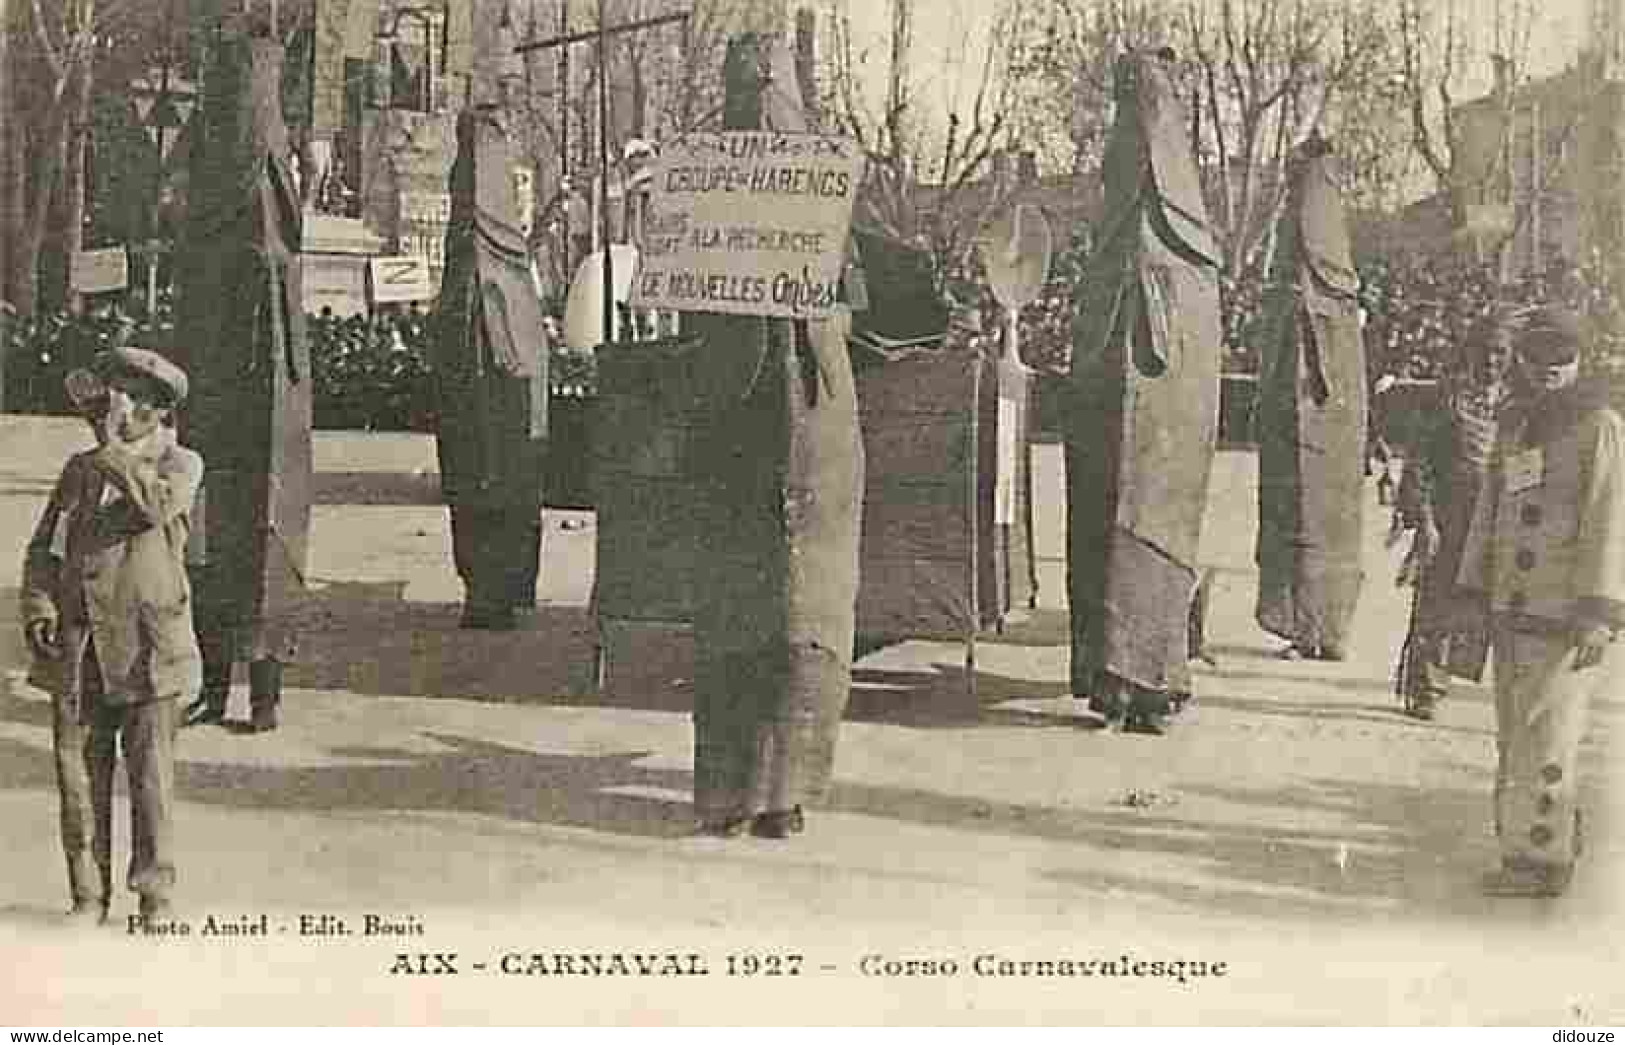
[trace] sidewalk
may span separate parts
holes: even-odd
[[[178,773],[182,917],[269,915],[271,941],[137,940],[120,925],[69,938],[53,921],[66,902],[56,830],[48,703],[23,683],[13,595],[22,544],[63,455],[83,438],[78,423],[0,416],[0,807],[10,851],[0,871],[0,936],[31,948],[0,995],[0,1014],[78,1023],[695,1021],[1522,1022],[1582,1024],[1625,1020],[1625,997],[1613,968],[1617,885],[1625,853],[1614,823],[1616,698],[1598,709],[1586,759],[1593,847],[1571,896],[1559,902],[1488,901],[1477,884],[1496,859],[1488,820],[1493,720],[1488,690],[1464,685],[1430,725],[1399,716],[1388,678],[1409,607],[1380,539],[1387,515],[1370,505],[1367,585],[1351,660],[1333,666],[1274,659],[1275,642],[1252,625],[1252,458],[1221,454],[1204,545],[1221,571],[1209,630],[1219,666],[1200,671],[1196,707],[1167,738],[1106,735],[1081,728],[1067,690],[1059,446],[1036,448],[1042,605],[1029,622],[979,645],[978,706],[968,706],[959,646],[915,641],[873,652],[858,664],[831,807],[811,814],[809,833],[789,843],[690,837],[690,654],[682,634],[645,631],[617,655],[608,692],[589,693],[591,514],[549,513],[544,549],[544,602],[528,630],[506,635],[456,631],[458,589],[427,438],[319,433],[312,625],[277,734],[249,738],[210,728],[183,733]],[[660,946],[705,953],[717,968],[731,946],[805,952],[812,975],[743,991],[726,975],[685,982],[512,977],[467,971],[471,957]],[[1202,983],[977,977],[966,969],[983,952],[1029,957],[1135,955],[1229,960],[1231,976]],[[299,914],[330,914],[357,925],[368,912],[423,925],[422,936],[297,940]],[[387,972],[396,952],[459,951],[464,974],[433,985]],[[956,977],[876,978],[861,974],[865,954],[957,960]],[[119,891],[115,914],[131,914],[134,898]]]

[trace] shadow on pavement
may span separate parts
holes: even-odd
[[[1483,788],[1420,787],[1376,781],[1307,779],[1287,789],[1256,790],[1200,785],[1176,789],[1183,796],[1347,822],[1347,830],[1272,825],[1244,811],[1225,821],[1179,816],[1179,809],[1078,809],[1022,804],[914,788],[837,781],[828,810],[963,832],[1086,846],[1146,861],[1144,875],[1104,869],[1047,871],[1050,880],[1100,891],[1152,897],[1195,908],[1269,917],[1370,916],[1374,913],[1457,915],[1484,913],[1477,878],[1494,860],[1488,825],[1487,780]],[[688,801],[635,793],[642,789],[687,794],[693,780],[687,771],[645,766],[645,750],[588,755],[545,752],[431,730],[420,735],[444,749],[430,752],[387,747],[338,747],[328,753],[342,764],[305,766],[180,761],[176,777],[181,799],[217,807],[312,813],[446,812],[652,838],[679,838],[692,833],[692,812]],[[48,750],[0,738],[0,787],[48,792],[55,784]],[[798,846],[816,846],[818,810],[809,835]]]
[[[855,667],[845,720],[921,728],[963,727],[969,725],[1017,725],[1077,727],[1078,723],[1070,716],[996,706],[1013,700],[1046,698],[1061,695],[1067,687],[1064,682],[1048,683],[978,671],[975,675],[975,693],[969,691],[963,665],[938,663],[929,671]]]
[[[392,748],[340,747],[326,752],[340,764],[306,766],[205,762],[181,757],[176,765],[176,795],[183,801],[228,808],[304,813],[439,812],[493,816],[517,822],[558,825],[626,835],[678,837],[692,832],[690,803],[616,791],[639,788],[690,790],[690,774],[671,770],[651,770],[638,764],[649,752],[572,755],[536,751],[460,736],[427,731],[421,735],[446,749],[432,753]],[[54,766],[49,750],[0,738],[0,789],[55,792]]]
[[[1363,694],[1391,692],[1391,679],[1352,676],[1333,673],[1337,668],[1329,668],[1325,674],[1316,674],[1301,667],[1289,670],[1264,671],[1229,668],[1227,655],[1210,653],[1216,661],[1216,666],[1204,663],[1193,663],[1193,671],[1200,677],[1224,680],[1228,682],[1261,681],[1273,684],[1292,683]]]
[[[1075,810],[1025,806],[917,790],[839,785],[832,805],[841,811],[996,834],[1030,837],[1152,857],[1176,857],[1186,863],[1166,879],[1156,872],[1165,860],[1147,860],[1147,873],[1139,876],[1112,871],[1055,871],[1050,878],[1091,888],[1152,896],[1205,909],[1277,917],[1283,913],[1306,915],[1369,914],[1373,904],[1391,904],[1398,910],[1460,913],[1482,909],[1475,885],[1490,856],[1488,835],[1482,827],[1487,815],[1487,792],[1445,788],[1419,789],[1376,782],[1308,780],[1283,793],[1181,787],[1181,793],[1223,798],[1226,802],[1319,808],[1346,818],[1351,825],[1347,832],[1182,818],[1176,810]],[[1192,880],[1190,861],[1201,877],[1218,881]]]
[[[592,642],[590,618],[580,608],[542,607],[521,618],[518,629],[504,632],[459,629],[461,608],[458,604],[403,601],[400,581],[381,584],[335,584],[311,594],[303,607],[299,654],[288,667],[284,682],[291,688],[339,690],[365,695],[456,698],[504,702],[548,701],[582,691],[591,678]]]
[[[346,692],[362,696],[438,698],[689,713],[693,705],[693,640],[687,628],[615,622],[604,633],[609,655],[603,687],[594,686],[597,623],[586,607],[541,605],[521,618],[517,630],[502,632],[459,629],[460,604],[404,600],[405,581],[327,583],[309,593],[302,604],[298,655],[285,671],[286,688]],[[1014,698],[1053,696],[1050,684],[979,671],[975,700],[968,694],[962,665],[937,663],[928,671],[855,667],[847,719],[918,727],[959,726],[975,723],[1052,724],[1049,716],[989,707]],[[49,726],[48,706],[0,691],[0,718]],[[0,602],[15,606],[15,588],[0,589]],[[242,666],[237,667],[236,683],[244,682]]]
[[[282,767],[183,763],[176,777],[182,798],[221,806],[317,812],[375,811],[450,812],[494,816],[514,821],[584,828],[609,833],[674,838],[692,832],[690,803],[617,792],[621,788],[689,789],[689,775],[678,771],[649,769],[638,764],[651,752],[620,752],[598,755],[571,755],[538,751],[438,732],[421,734],[446,750],[429,753],[387,748],[339,747],[329,753],[348,762],[337,766]]]
[[[1357,722],[1442,733],[1469,735],[1483,735],[1486,731],[1482,729],[1450,725],[1438,721],[1426,722],[1406,716],[1397,700],[1392,705],[1348,702],[1303,702],[1280,698],[1247,698],[1203,691],[1198,700],[1199,706],[1251,715],[1333,722]]]
[[[67,905],[65,901],[61,908],[53,908],[34,906],[23,904],[10,904],[0,907],[0,924],[14,928],[62,931],[69,926],[65,916]]]

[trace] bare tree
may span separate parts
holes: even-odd
[[[12,77],[9,175],[0,223],[0,234],[12,244],[5,296],[24,316],[32,314],[39,301],[39,260],[46,237],[48,217],[64,171],[68,169],[75,116],[85,108],[95,50],[96,0],[69,0],[56,6],[40,0],[26,0],[20,12],[20,36],[27,41],[28,51],[17,54],[7,71]]]
[[[1336,111],[1346,125],[1362,99],[1348,99],[1349,105],[1338,107],[1346,87],[1383,57],[1383,36],[1368,6],[1334,0],[1186,0],[1177,41],[1190,60],[1194,142],[1211,181],[1210,190],[1224,257],[1224,272],[1231,282],[1265,270],[1264,253],[1286,194],[1285,168],[1292,149],[1314,128],[1327,126]]]
[[[186,26],[185,16],[173,22],[164,17],[170,9],[191,10],[186,0],[12,0],[8,60],[0,71],[7,81],[0,146],[7,150],[0,185],[0,238],[8,247],[0,279],[0,293],[18,312],[29,316],[42,304],[42,288],[53,291],[45,297],[60,297],[64,286],[44,288],[40,273],[51,270],[64,280],[68,266],[59,253],[77,249],[85,196],[84,173],[93,93],[100,88],[123,87],[162,50],[178,43],[165,37],[166,27]],[[294,26],[311,5],[311,0],[283,0],[283,23]],[[48,242],[53,219],[65,232],[56,243]]]
[[[7,220],[11,215],[10,200],[12,189],[11,171],[13,166],[11,141],[15,120],[12,109],[10,84],[12,79],[10,41],[13,29],[13,8],[9,0],[0,0],[0,407],[4,406],[4,360],[7,313],[9,309],[9,273],[11,269],[12,227]]]
[[[1204,178],[1210,214],[1221,248],[1226,332],[1232,344],[1241,338],[1267,267],[1271,235],[1286,193],[1284,171],[1292,148],[1314,128],[1356,142],[1366,155],[1360,169],[1374,186],[1393,189],[1392,130],[1395,108],[1375,105],[1366,88],[1389,78],[1393,56],[1391,37],[1372,0],[1182,0],[1178,5],[1147,0],[1054,0],[1030,14],[1043,24],[1023,37],[1035,42],[1024,57],[1033,73],[1022,81],[1039,94],[1036,107],[1049,123],[1051,138],[1069,143],[1068,165],[1086,197],[1093,191],[1111,111],[1111,68],[1117,54],[1148,47],[1171,46],[1183,68],[1182,87],[1191,122],[1191,138]]]
[[[833,129],[854,136],[869,160],[858,218],[895,237],[928,248],[937,259],[939,274],[959,272],[969,261],[976,233],[1009,198],[1012,183],[993,178],[995,156],[1009,153],[1019,127],[1021,35],[1032,25],[1019,0],[1001,0],[993,12],[983,46],[959,48],[940,71],[940,82],[949,88],[940,125],[931,119],[933,110],[912,64],[914,14],[912,0],[891,0],[884,60],[856,28],[848,0],[827,0],[824,11],[830,50],[822,57],[823,105]],[[884,61],[884,85],[878,105],[862,72],[873,61]]]
[[[606,147],[611,164],[618,164],[630,138],[657,143],[694,128],[719,125],[723,90],[721,71],[730,27],[750,0],[611,0],[605,6],[606,24],[612,28],[685,12],[686,20],[610,36],[603,59],[609,70],[610,108]],[[564,242],[588,231],[580,224],[564,230],[568,198],[563,179],[571,178],[571,192],[591,196],[599,165],[599,56],[596,43],[589,38],[571,46],[527,50],[525,88],[519,113],[535,170],[535,223],[531,238],[550,269],[550,282],[566,286],[575,251]],[[588,0],[539,0],[526,8],[509,7],[521,38],[532,42],[596,30],[599,6]]]
[[[1177,9],[1154,0],[1050,0],[1045,4],[1024,5],[1022,17],[1026,23],[1016,35],[1016,84],[1021,93],[1024,138],[1034,141],[1044,167],[1090,176],[1099,170],[1113,108],[1112,67],[1116,56],[1124,51],[1164,45],[1174,37]]]

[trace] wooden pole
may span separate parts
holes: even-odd
[[[568,31],[562,7],[559,35],[555,37],[536,41],[527,41],[516,46],[515,52],[522,54],[535,50],[570,45],[576,43],[593,41],[627,32],[633,32],[662,25],[685,21],[690,17],[689,13],[681,12],[643,19],[609,27],[600,22],[600,29],[578,31],[573,33]]]
[[[1588,256],[1597,259],[1602,269],[1593,275],[1603,283],[1602,309],[1593,319],[1592,350],[1598,350],[1625,335],[1625,318],[1615,304],[1625,292],[1625,260],[1620,256],[1625,249],[1625,188],[1620,179],[1625,176],[1625,86],[1606,52],[1595,54],[1588,64],[1588,110],[1585,116],[1585,149],[1582,158],[1582,213],[1584,217],[1584,242]]]
[[[980,427],[981,398],[984,364],[979,352],[973,352],[970,366],[972,375],[968,414],[965,488],[966,504],[967,587],[969,608],[969,623],[964,639],[964,663],[966,694],[973,707],[977,699],[977,640],[982,621],[980,573],[982,520],[979,512],[981,480]]]
[[[573,193],[574,187],[570,174],[569,135],[569,47],[560,47],[557,69],[560,179],[570,183]],[[572,262],[572,237],[570,219],[570,199],[564,196],[561,203],[560,224],[564,264],[562,268],[563,278],[567,283],[575,277]],[[562,36],[568,32],[569,0],[559,0],[558,17],[558,32]]]
[[[609,217],[609,112],[607,36],[607,0],[598,0],[599,128],[599,211],[597,218],[601,233],[602,267],[602,303],[603,341],[609,343],[615,339],[615,311],[611,233]]]
[[[12,253],[17,229],[12,226],[13,212],[11,194],[14,183],[12,174],[13,152],[10,138],[13,133],[10,84],[12,79],[9,50],[12,9],[8,0],[0,0],[0,411],[7,407],[6,382],[7,346],[9,342],[9,310],[4,306],[8,303],[13,262]]]

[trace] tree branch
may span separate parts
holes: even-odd
[[[31,26],[41,53],[51,70],[54,80],[59,83],[67,78],[64,62],[51,38],[45,22],[45,15],[40,0],[31,0]]]

